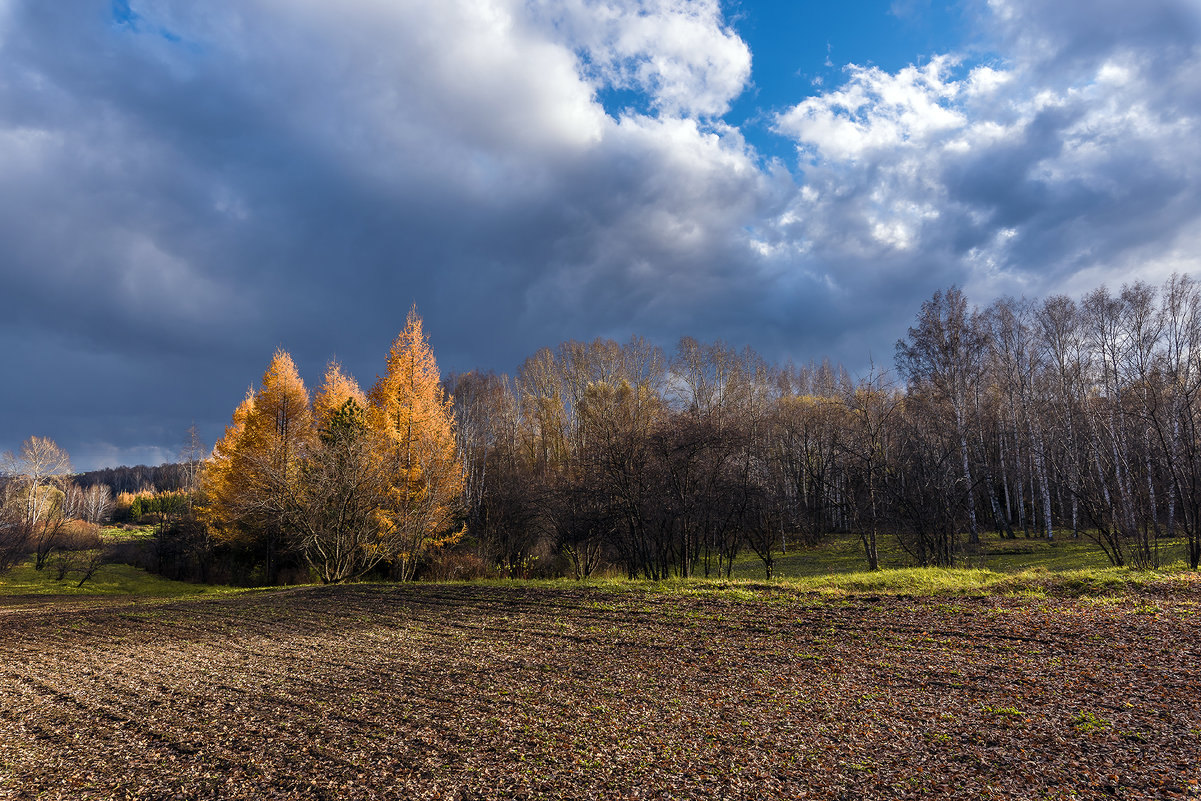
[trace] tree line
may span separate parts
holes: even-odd
[[[74,476],[74,481],[82,487],[101,485],[107,486],[114,497],[122,493],[135,494],[149,489],[153,491],[168,491],[185,490],[189,487],[188,465],[189,459],[186,453],[180,452],[180,462],[165,463],[155,466],[142,465],[109,467],[79,473]],[[189,437],[194,432],[189,430]],[[201,458],[207,455],[202,453]]]
[[[176,467],[178,488],[137,496],[137,511],[155,516],[159,572],[214,577],[272,582],[294,568],[333,583],[370,574],[406,579],[447,560],[517,576],[566,573],[581,577],[613,567],[634,578],[730,574],[739,555],[753,551],[770,577],[780,554],[840,532],[860,541],[866,567],[877,569],[882,538],[894,538],[918,565],[951,565],[988,530],[1005,537],[1089,537],[1115,565],[1160,566],[1165,542],[1184,542],[1192,569],[1201,561],[1201,293],[1190,276],[1174,276],[1160,287],[1137,281],[1112,292],[1103,286],[1077,299],[1060,295],[1034,300],[1003,298],[975,308],[957,287],[934,293],[896,346],[895,372],[875,369],[855,378],[833,363],[771,364],[752,350],[683,338],[670,353],[647,340],[570,342],[536,352],[512,376],[478,371],[441,377],[415,309],[389,353],[384,374],[367,393],[334,362],[311,396],[287,353],[279,350],[206,459],[193,430],[191,456]],[[9,466],[4,508],[22,509],[29,542],[49,492],[49,481]]]
[[[988,528],[1006,537],[1090,537],[1115,565],[1159,566],[1164,541],[1184,539],[1191,568],[1201,562],[1201,292],[1189,276],[1174,276],[1160,288],[1136,281],[1113,293],[1103,286],[1076,300],[1060,294],[1039,300],[1000,299],[983,308],[972,307],[958,288],[934,293],[896,347],[896,377],[874,370],[856,379],[831,364],[771,365],[753,351],[684,338],[670,355],[646,340],[569,342],[530,356],[515,376],[473,373],[449,377],[467,475],[465,502],[467,526],[494,563],[514,575],[529,572],[538,558],[564,558],[577,576],[610,561],[630,575],[651,578],[728,573],[740,550],[751,549],[771,575],[776,554],[836,531],[858,535],[868,568],[877,569],[879,537],[890,536],[920,565],[949,565]]]

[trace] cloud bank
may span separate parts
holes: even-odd
[[[941,54],[891,74],[870,65],[846,65],[844,82],[763,114],[796,149],[795,161],[765,159],[726,113],[757,81],[752,54],[718,0],[350,0],[335,5],[304,0],[220,0],[203,4],[0,1],[0,293],[6,301],[0,320],[0,450],[34,433],[56,437],[81,465],[170,459],[193,419],[212,438],[279,344],[315,379],[333,355],[369,384],[411,303],[417,302],[444,367],[512,369],[536,348],[570,338],[646,334],[669,346],[681,334],[752,344],[773,358],[890,362],[891,344],[932,289],[958,282],[982,302],[999,293],[1038,294],[1198,268],[1201,10],[1193,2],[990,2],[974,8],[977,38],[960,52]]]

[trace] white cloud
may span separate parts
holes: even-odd
[[[950,57],[942,56],[921,67],[910,66],[893,75],[874,67],[848,66],[851,77],[842,88],[807,99],[777,117],[775,128],[778,132],[793,137],[817,159],[852,160],[875,151],[904,145],[925,146],[934,138],[964,125],[966,121],[962,114],[950,105],[960,91],[960,84],[943,77],[952,65]]]
[[[724,113],[749,82],[751,62],[749,47],[725,24],[719,0],[565,0],[561,2],[536,1],[540,19],[567,35],[567,41],[584,55],[591,75],[599,84],[622,89],[634,89],[649,95],[653,107],[663,114],[708,117]]]
[[[775,129],[797,142],[806,187],[778,223],[783,236],[804,241],[842,281],[874,281],[886,268],[927,288],[953,281],[990,292],[1044,292],[1071,285],[1081,270],[1099,275],[1159,273],[1156,263],[1198,271],[1201,257],[1171,244],[1201,223],[1201,193],[1197,183],[1201,144],[1195,136],[1201,98],[1165,89],[1188,83],[1201,65],[1197,28],[1190,48],[1167,55],[1153,43],[1180,36],[1169,21],[1198,16],[1179,3],[1161,2],[1130,39],[1109,36],[1107,24],[1135,13],[1124,5],[1102,2],[1078,33],[1065,21],[1087,12],[1077,6],[1049,11],[1040,3],[996,0],[989,4],[1003,31],[1001,59],[967,68],[961,56],[943,56],[893,73],[851,65],[845,85],[802,101],[778,116]]]

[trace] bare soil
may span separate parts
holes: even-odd
[[[1128,597],[1109,602],[988,597],[965,599],[856,598],[832,600],[768,589],[748,600],[720,593],[695,595],[476,585],[410,585],[294,589],[213,600],[170,601],[6,599],[0,602],[0,799],[478,798],[1168,798],[1197,796],[1201,770],[1201,607],[1190,597]]]

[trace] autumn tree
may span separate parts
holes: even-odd
[[[415,307],[409,311],[404,330],[398,335],[387,358],[386,371],[370,391],[368,420],[382,439],[382,457],[387,480],[388,502],[380,509],[384,537],[395,545],[392,557],[395,576],[405,581],[412,578],[420,559],[431,550],[453,543],[463,534],[458,525],[465,477],[456,438],[453,402],[442,390],[438,368]]]
[[[379,512],[389,501],[387,477],[384,468],[384,441],[369,424],[367,400],[355,381],[343,373],[339,364],[330,362],[323,385],[313,401],[317,438],[303,466],[295,516],[296,548],[324,583],[336,583],[359,577],[393,555],[402,544],[386,537],[387,528]]]
[[[206,496],[201,515],[220,541],[262,554],[267,582],[274,582],[278,573],[280,555],[294,529],[293,520],[301,490],[303,459],[316,438],[308,394],[289,354],[277,349],[257,391],[250,391],[234,413],[233,420],[206,463],[201,481]]]

